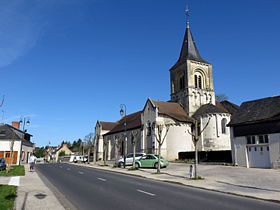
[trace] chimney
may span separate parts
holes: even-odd
[[[13,120],[12,125],[13,127],[19,129],[20,125],[20,122],[14,121]]]

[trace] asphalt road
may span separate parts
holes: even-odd
[[[57,189],[69,201],[78,209],[96,209],[100,210],[105,209],[135,210],[139,209],[144,210],[153,209],[167,210],[183,209],[210,209],[235,210],[250,209],[254,210],[261,209],[280,209],[280,204],[254,199],[236,196],[188,187],[175,184],[149,180],[147,179],[110,172],[67,164],[57,163],[59,164],[40,164],[36,165],[36,170],[39,170],[40,174],[45,176]]]

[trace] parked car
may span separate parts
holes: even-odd
[[[138,160],[136,161],[135,166],[136,168],[145,167],[150,167],[157,168],[158,164],[158,155],[152,154],[148,154],[142,157]],[[160,167],[167,167],[169,164],[167,160],[162,157],[160,159]]]
[[[36,163],[44,163],[44,161],[45,161],[43,157],[39,157],[41,158],[36,158]]]
[[[6,170],[6,163],[4,158],[0,158],[0,172],[2,170]]]
[[[86,162],[87,160],[88,159],[82,156],[71,156],[69,162],[72,162],[77,163],[78,161],[82,162]]]
[[[133,163],[133,153],[129,153],[131,154],[127,154],[126,157],[126,166],[134,164]],[[124,165],[124,160],[123,158],[119,158],[121,159],[116,160],[116,165],[119,167],[123,167]],[[143,156],[147,154],[144,153],[135,153],[135,160],[137,160],[141,158]]]

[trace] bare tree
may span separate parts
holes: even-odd
[[[85,144],[85,149],[87,150],[88,154],[88,160],[87,160],[89,164],[90,154],[91,150],[93,142],[92,143],[94,135],[92,132],[90,133],[86,136],[85,136],[84,140]],[[84,150],[84,145],[83,147],[83,152]],[[83,155],[84,157],[84,154]]]
[[[133,168],[135,168],[135,157],[136,149],[137,139],[139,132],[138,130],[133,130],[131,133],[132,142],[133,146]]]
[[[229,97],[225,94],[217,94],[215,97],[216,100],[219,101],[224,101],[229,99]]]
[[[193,141],[195,148],[195,168],[194,166],[195,179],[197,179],[197,173],[198,157],[198,151],[197,144],[200,139],[201,135],[208,125],[210,121],[211,117],[210,116],[207,122],[200,132],[199,130],[200,130],[198,125],[198,121],[196,119],[194,125],[193,133],[191,133],[188,131],[192,136]]]
[[[98,135],[95,134],[93,140],[93,163],[96,164],[96,159],[97,147],[96,149],[97,143]]]
[[[1,104],[0,105],[1,108],[4,102],[4,98],[5,96],[3,95]]]
[[[154,122],[153,124],[153,128],[154,132],[153,133],[155,137],[157,142],[158,142],[158,162],[156,166],[157,168],[157,173],[160,173],[160,166],[161,148],[162,144],[163,144],[166,137],[168,133],[169,129],[172,124],[166,124],[163,122]]]
[[[120,144],[121,140],[120,142],[121,138],[119,135],[116,135],[115,138],[115,160],[119,159],[118,158]]]
[[[103,155],[104,165],[106,166],[107,165],[106,160],[107,162],[107,157],[108,143],[106,139],[103,139],[103,152],[104,150]]]
[[[13,150],[15,138],[15,133],[13,130],[12,140],[11,138],[10,147],[10,151],[8,163],[8,170],[7,168],[6,173],[8,173],[10,169],[11,163],[12,165],[13,154]]]

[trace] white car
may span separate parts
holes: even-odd
[[[76,163],[79,161],[84,162],[88,161],[86,160],[88,159],[82,156],[71,156],[69,162],[73,162]]]
[[[132,165],[133,163],[133,153],[130,153],[126,155],[126,166],[128,165]],[[124,165],[124,158],[119,158],[121,159],[116,160],[116,165],[119,167],[123,167]],[[141,158],[143,156],[147,154],[145,153],[135,153],[135,160],[137,160]]]

